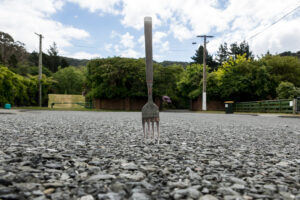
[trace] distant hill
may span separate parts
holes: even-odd
[[[283,52],[278,55],[283,56],[291,56],[298,57],[300,60],[300,51],[296,52],[295,53],[290,51],[285,51],[287,52]]]
[[[69,65],[74,66],[86,66],[89,61],[88,59],[80,59],[65,57],[60,56],[61,60],[63,57],[67,62]]]
[[[183,65],[181,66],[185,67],[190,64],[189,62],[185,62],[175,61],[165,61],[161,62],[157,62],[160,64],[164,66],[175,65]]]

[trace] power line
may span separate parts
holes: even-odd
[[[252,39],[260,34],[272,26],[276,24],[283,19],[295,11],[299,8],[300,8],[300,5],[297,6],[297,7],[290,11],[274,22],[261,31],[255,34],[248,38],[248,40]]]

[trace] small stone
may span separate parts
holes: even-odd
[[[235,185],[231,186],[232,189],[237,190],[244,190],[245,188],[245,186],[240,184],[233,184]]]
[[[205,194],[209,193],[209,189],[205,187],[206,188],[203,188],[201,192]]]
[[[220,162],[218,161],[211,160],[213,161],[209,161],[209,165],[215,166],[219,166],[220,164]]]
[[[112,192],[110,192],[106,194],[98,194],[98,200],[121,200],[122,198],[122,196],[120,194]]]
[[[131,197],[132,200],[150,200],[150,198],[147,194],[143,193],[133,193]]]
[[[89,181],[89,182],[101,180],[114,179],[116,178],[116,176],[108,174],[100,174],[92,176],[86,180]]]
[[[40,196],[45,194],[43,192],[39,190],[34,190],[36,191],[32,191],[32,194],[35,194],[33,195]]]
[[[235,195],[239,194],[230,188],[228,187],[221,187],[217,189],[217,192],[223,194],[224,196],[227,195]]]
[[[219,199],[215,197],[215,196],[207,194],[207,195],[202,196],[198,199],[201,200],[217,200]]]
[[[125,178],[137,181],[139,181],[145,178],[145,177],[144,173],[140,172],[138,172],[134,174],[128,174],[124,173],[120,174],[121,179],[122,178]]]
[[[87,196],[83,196],[77,200],[94,200],[94,197],[91,195],[85,195]]]
[[[236,183],[242,185],[246,185],[246,182],[244,180],[234,177],[230,177],[229,180],[234,183]]]
[[[54,192],[55,190],[55,188],[49,188],[43,191],[44,194],[49,194]]]
[[[282,161],[276,164],[278,166],[284,167],[288,167],[289,166],[289,162],[285,161]]]
[[[61,178],[60,176],[60,180],[64,180],[62,181],[69,179],[70,178],[68,174],[66,173],[62,173]]]
[[[274,185],[264,185],[263,188],[272,192],[275,192],[276,190],[276,186]]]
[[[129,170],[137,170],[138,168],[139,167],[132,162],[128,163],[122,163],[121,167],[124,169]]]
[[[53,188],[54,186],[54,188],[58,187],[62,187],[65,186],[63,183],[59,182],[54,182],[52,183],[46,183],[42,184],[44,185],[44,187],[48,188],[49,187]]]

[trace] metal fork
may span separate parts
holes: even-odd
[[[144,32],[145,38],[146,70],[146,80],[148,92],[148,102],[143,106],[142,111],[142,120],[144,136],[144,141],[145,143],[146,135],[146,131],[147,133],[147,139],[152,132],[152,139],[155,140],[154,127],[156,122],[157,134],[157,139],[158,145],[160,141],[159,124],[159,109],[157,105],[153,102],[152,94],[153,78],[153,74],[152,53],[152,18],[150,17],[145,17],[144,20]],[[147,129],[146,126],[146,122],[147,124]]]

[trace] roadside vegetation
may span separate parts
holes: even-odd
[[[208,100],[221,100],[248,101],[284,98],[290,99],[300,95],[300,66],[299,53],[286,52],[276,55],[267,54],[255,59],[246,42],[229,44],[223,43],[220,47],[216,57],[214,58],[206,52],[208,68],[207,83],[207,94]],[[60,57],[55,42],[46,53],[43,53],[43,77],[42,81],[43,89],[43,106],[47,105],[48,93],[65,94],[85,94],[88,101],[94,98],[145,98],[147,94],[145,80],[145,59],[137,59],[116,57],[96,59],[89,61]],[[4,49],[0,54],[0,106],[9,103],[15,106],[37,106],[38,102],[38,56],[37,52],[27,53],[22,42],[17,42],[8,34],[0,31],[0,49]],[[159,98],[166,96],[171,98],[173,108],[188,108],[190,100],[198,98],[202,92],[202,66],[203,47],[200,47],[192,58],[194,62],[190,63],[166,61],[159,63],[154,61],[154,79],[153,96]],[[76,66],[71,66],[68,61],[72,62]]]

